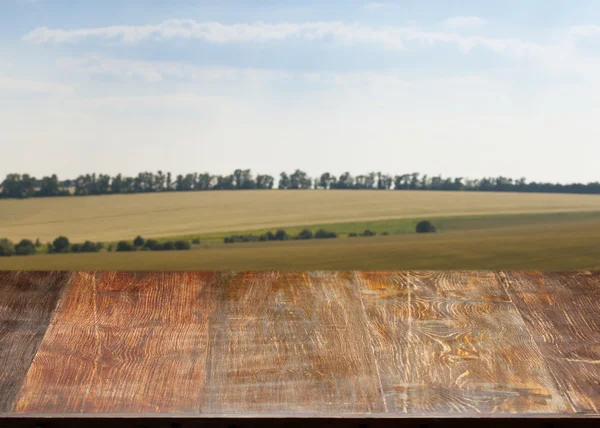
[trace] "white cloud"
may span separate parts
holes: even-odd
[[[18,79],[0,76],[0,93],[7,93],[11,92],[39,94],[56,95],[71,95],[75,92],[72,86],[49,82],[29,80]]]
[[[487,22],[482,18],[474,16],[459,16],[446,19],[444,22],[445,27],[451,29],[474,28],[478,28],[484,25]]]
[[[132,26],[118,26],[71,30],[51,29],[44,27],[37,28],[24,36],[23,40],[36,44],[51,43],[57,44],[64,43],[78,43],[86,39],[95,38],[120,41],[124,43],[138,43],[146,40],[195,39],[216,43],[249,42],[262,42],[275,41],[295,38],[309,40],[332,38],[342,42],[371,42],[384,44],[388,47],[402,48],[401,31],[393,28],[383,28],[379,29],[355,24],[346,24],[338,22],[312,22],[300,24],[283,23],[269,24],[259,22],[251,24],[236,24],[228,25],[215,22],[197,22],[193,20],[168,20],[156,25]]]
[[[418,44],[451,43],[458,45],[463,50],[467,51],[478,45],[498,51],[509,45],[526,44],[517,39],[503,39],[479,37],[468,37],[449,32],[434,32],[422,30],[417,27],[378,27],[338,22],[309,22],[298,24],[286,23],[268,24],[260,22],[248,24],[223,24],[215,22],[197,22],[193,20],[175,20],[165,21],[156,25],[130,26],[118,26],[67,30],[42,27],[35,29],[24,36],[23,40],[38,44],[51,43],[55,44],[68,43],[78,43],[91,38],[116,41],[124,43],[137,43],[149,40],[160,41],[178,38],[183,39],[195,39],[215,43],[258,42],[278,41],[291,39],[316,40],[332,39],[338,42],[353,44],[364,43],[377,44],[386,48],[403,49],[410,42]]]
[[[88,39],[111,40],[122,43],[137,43],[150,40],[159,41],[179,38],[200,40],[215,43],[228,43],[247,42],[260,43],[296,39],[313,41],[331,40],[344,44],[366,44],[377,45],[387,49],[400,50],[417,47],[444,44],[456,46],[461,53],[467,53],[478,47],[504,54],[520,57],[534,57],[551,64],[571,55],[572,45],[544,45],[515,38],[498,38],[473,35],[468,36],[450,31],[431,31],[422,29],[416,26],[402,27],[377,27],[337,22],[309,22],[298,24],[285,23],[271,24],[261,23],[228,25],[214,22],[197,22],[193,20],[168,20],[156,25],[103,27],[86,29],[65,30],[40,27],[23,36],[23,40],[33,43],[42,44],[80,43]],[[140,70],[146,80],[160,80],[160,74],[170,74],[164,70],[156,75],[154,70]],[[480,18],[451,18],[466,21]],[[119,69],[113,72],[120,73]]]

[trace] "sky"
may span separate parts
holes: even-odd
[[[299,168],[314,176],[323,172],[360,174],[374,171],[466,177],[502,176],[552,182],[588,182],[600,180],[600,119],[600,4],[597,0],[561,1],[551,0],[459,1],[445,0],[363,1],[347,0],[263,1],[55,0],[0,0],[0,177],[8,173],[28,173],[38,177],[55,173],[66,179],[83,173],[136,174],[141,171],[202,172],[224,174],[240,168],[274,175]]]

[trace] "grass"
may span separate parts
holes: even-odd
[[[474,222],[482,227],[468,230],[468,222],[458,219],[447,219],[444,227],[454,230],[428,235],[404,234],[366,238],[255,243],[226,245],[196,246],[191,252],[154,252],[42,255],[31,257],[0,258],[0,270],[51,270],[55,269],[76,270],[98,269],[131,270],[194,270],[211,269],[234,270],[267,269],[301,269],[318,270],[341,269],[384,270],[407,269],[512,269],[573,270],[600,269],[600,218],[596,215],[556,215],[553,220],[539,221],[530,216],[528,221],[508,220],[505,226],[496,225],[497,220],[481,218]]]
[[[146,238],[220,234],[251,230],[273,230],[279,227],[296,227],[300,225],[321,225],[327,229],[327,225],[353,223],[359,229],[369,228],[368,223],[378,220],[491,215],[531,213],[600,211],[600,196],[584,195],[411,191],[313,191],[274,191],[228,191],[186,192],[85,197],[37,198],[26,200],[0,200],[0,236],[16,241],[25,238],[34,239],[39,238],[45,243],[63,234],[73,242],[94,241],[110,242],[142,235]],[[394,225],[400,232],[411,225],[395,221]]]
[[[291,236],[296,236],[304,229],[308,229],[314,232],[321,229],[337,233],[339,237],[346,237],[351,233],[361,233],[368,229],[378,234],[386,232],[392,235],[415,233],[415,228],[418,221],[425,219],[431,220],[438,232],[445,232],[463,230],[475,230],[530,225],[569,223],[589,219],[600,219],[600,211],[592,211],[590,212],[526,214],[514,214],[475,216],[434,217],[424,217],[409,219],[395,219],[339,223],[306,225],[289,227],[281,227]],[[161,241],[183,239],[188,241],[198,237],[203,244],[213,244],[222,243],[225,237],[233,235],[253,235],[257,236],[269,232],[274,232],[279,228],[267,228],[265,229],[242,230],[205,234],[194,234],[157,238]]]

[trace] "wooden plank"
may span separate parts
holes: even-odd
[[[52,314],[57,304],[70,275],[64,272],[45,273],[41,272],[0,272],[0,413],[11,411],[14,400],[35,354],[48,326]]]
[[[211,301],[212,285],[219,274],[211,273],[80,273],[73,282],[29,370],[14,410],[20,413],[162,413],[198,412],[205,373],[208,321],[213,307]]]
[[[331,272],[252,272],[237,274],[226,286],[219,289],[218,302],[219,311],[215,312],[210,331],[210,350],[208,359],[206,393],[204,410],[209,413],[242,414],[294,414],[349,413],[356,414],[384,411],[375,365],[359,297],[347,274]]]
[[[399,273],[361,272],[357,277],[371,332],[387,408],[389,412],[418,414],[541,413],[569,412],[570,408],[561,396],[541,356],[518,311],[493,273],[489,272],[403,272]]]
[[[543,273],[537,272],[524,272],[522,273],[501,273],[507,290],[533,335],[546,360],[547,364],[561,389],[565,393],[574,409],[578,412],[598,413],[600,409],[600,272]]]

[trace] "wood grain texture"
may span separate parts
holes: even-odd
[[[70,275],[64,272],[47,273],[33,272],[29,273],[9,272],[0,272],[0,413],[10,411],[14,400],[47,328],[51,316],[57,304]]]
[[[125,413],[198,412],[205,375],[205,361],[207,348],[208,320],[212,310],[211,298],[212,282],[218,275],[214,273],[165,273],[143,274],[121,273],[80,273],[74,281],[32,364],[15,407],[15,412],[68,413]]]
[[[544,356],[546,363],[560,388],[564,392],[575,411],[586,413],[598,413],[600,409],[600,272],[556,273],[523,272],[523,273],[501,273],[506,288],[513,301],[520,311]]]
[[[557,415],[600,417],[600,272],[557,273],[451,272],[259,272],[96,272],[0,273],[0,414],[31,417],[37,415],[156,415],[207,418],[295,416],[388,417],[524,416]]]
[[[542,358],[519,313],[493,273],[398,272],[394,273],[363,272],[356,274],[369,323],[388,411],[415,414],[440,413],[544,413],[569,412],[570,408],[561,396]]]
[[[211,329],[206,388],[205,411],[211,413],[336,413],[357,414],[384,411],[383,403],[374,360],[359,297],[346,273],[274,272],[239,273],[224,287],[218,290],[218,311],[214,315]]]

